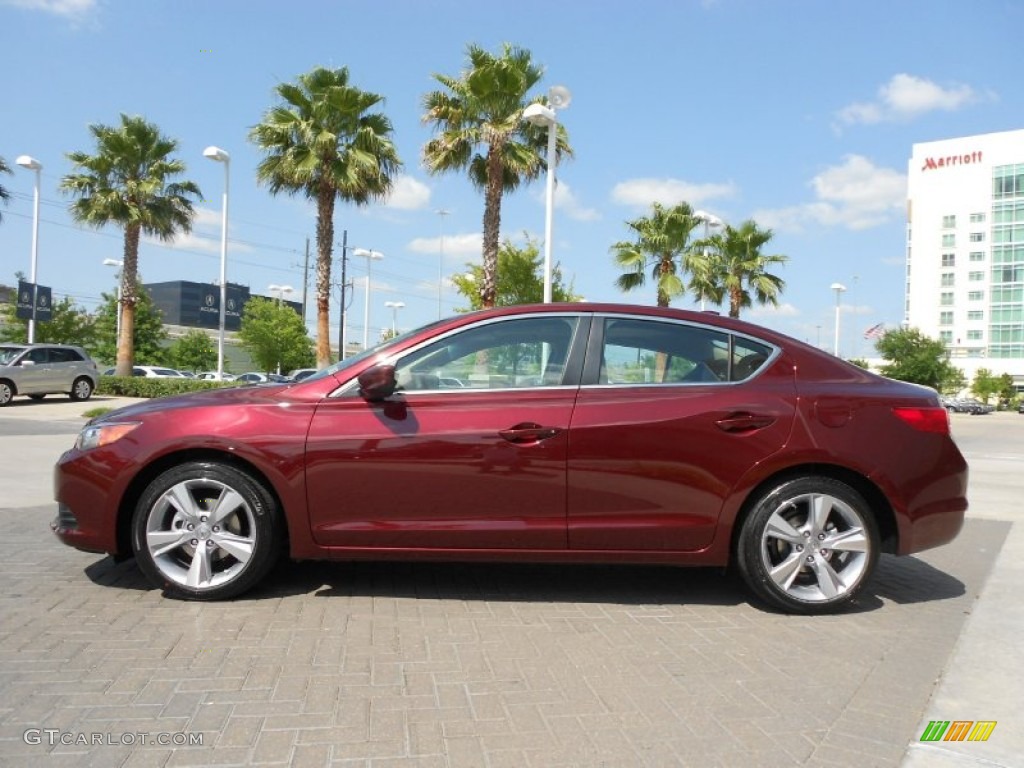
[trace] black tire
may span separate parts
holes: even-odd
[[[78,378],[74,381],[69,395],[71,400],[76,401],[84,401],[90,398],[94,389],[92,381],[87,377],[83,376]]]
[[[0,381],[0,407],[6,406],[10,403],[14,396],[14,390],[12,385],[6,381]]]
[[[743,523],[737,542],[736,563],[742,577],[753,593],[771,605],[791,613],[806,614],[830,613],[848,607],[870,578],[877,564],[880,546],[876,523],[869,505],[855,489],[835,479],[817,475],[783,482],[768,490],[757,499]]]
[[[46,396],[45,394],[33,394],[28,396],[31,400],[38,401],[42,401]]]
[[[244,471],[229,465],[212,462],[190,462],[163,472],[149,485],[137,504],[132,523],[132,545],[140,568],[151,582],[171,597],[196,600],[217,600],[235,597],[250,589],[261,580],[274,565],[280,551],[279,516],[276,501],[263,484]],[[217,516],[217,501],[226,499],[228,506]]]

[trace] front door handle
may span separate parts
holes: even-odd
[[[516,425],[511,428],[499,431],[499,435],[510,443],[519,444],[538,442],[551,438],[563,431],[560,427],[546,427],[533,423],[522,423]]]
[[[765,428],[773,424],[776,420],[774,416],[744,412],[738,412],[718,420],[714,423],[722,430],[731,433],[741,433],[753,431]]]

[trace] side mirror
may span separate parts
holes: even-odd
[[[385,400],[393,394],[397,386],[397,382],[395,374],[395,366],[381,364],[372,366],[360,374],[357,379],[360,387],[360,395],[365,399],[372,402]]]

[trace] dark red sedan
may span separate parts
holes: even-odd
[[[967,465],[950,436],[947,413],[932,390],[882,378],[786,336],[740,321],[703,313],[611,304],[557,304],[507,308],[464,315],[423,327],[296,383],[219,390],[161,399],[112,412],[89,423],[55,468],[55,494],[60,507],[52,528],[63,542],[86,551],[135,556],[145,574],[169,595],[198,599],[229,598],[243,593],[265,576],[282,550],[295,559],[447,559],[645,563],[734,566],[757,596],[779,608],[804,613],[831,611],[849,602],[867,582],[882,552],[908,554],[943,544],[958,535],[966,509]]]

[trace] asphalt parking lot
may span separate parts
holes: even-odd
[[[7,449],[0,475],[0,606],[0,765],[134,766],[252,765],[337,766],[897,766],[907,760],[956,759],[956,755],[915,751],[923,720],[935,707],[984,587],[1019,516],[1024,489],[1024,415],[954,416],[954,434],[972,465],[971,512],[962,535],[951,545],[910,558],[883,557],[877,576],[853,612],[821,618],[784,617],[751,603],[739,582],[716,571],[641,567],[432,564],[282,564],[259,590],[231,603],[204,604],[169,601],[148,586],[135,564],[69,550],[52,537],[51,466],[82,423],[80,403],[15,403],[0,412],[0,438]],[[972,764],[1013,765],[1008,739],[1021,725],[1001,719],[989,743],[963,745]],[[945,719],[988,719],[992,716],[953,699]]]

